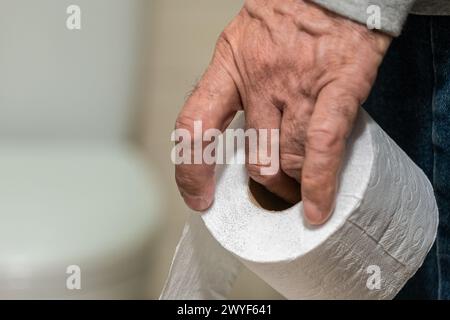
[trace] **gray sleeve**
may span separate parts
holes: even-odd
[[[401,32],[402,27],[413,5],[416,0],[309,0],[329,10],[356,21],[367,25],[367,21],[371,14],[367,12],[370,6],[375,5],[380,8],[381,20],[381,31],[397,37]]]

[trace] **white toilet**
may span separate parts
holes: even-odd
[[[140,36],[146,0],[81,0],[75,1],[53,0],[2,0],[0,15],[0,258],[0,299],[92,299],[145,298],[149,284],[146,278],[151,270],[151,252],[157,238],[162,216],[162,201],[157,179],[150,165],[126,139],[137,92],[139,66]],[[81,10],[81,30],[69,30],[66,26],[67,6],[77,4]]]

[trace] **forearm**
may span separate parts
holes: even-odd
[[[380,8],[380,17],[381,21],[380,25],[381,29],[379,30],[394,36],[398,36],[401,32],[402,27],[405,21],[407,16],[416,0],[309,0],[329,10],[361,23],[366,24],[372,12],[367,10],[369,7],[375,5]]]

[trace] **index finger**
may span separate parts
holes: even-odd
[[[213,129],[223,131],[229,124],[240,107],[240,98],[235,84],[231,76],[224,67],[223,52],[218,52],[225,49],[218,46],[212,62],[196,88],[182,109],[176,121],[176,130],[184,132],[183,137],[184,141],[179,141],[190,150],[189,161],[176,164],[175,176],[180,193],[189,207],[198,211],[206,210],[213,203],[215,186],[214,175],[214,163],[205,163],[204,159],[197,159],[194,157],[213,141],[204,141],[203,136],[206,130]]]

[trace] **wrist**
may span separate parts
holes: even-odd
[[[387,50],[393,38],[391,35],[380,30],[374,29],[369,29],[366,24],[353,20],[345,16],[341,15],[315,3],[310,0],[299,0],[297,1],[303,4],[306,11],[310,10],[312,14],[311,19],[313,15],[317,17],[317,12],[320,12],[324,15],[331,20],[335,21],[335,28],[338,27],[352,29],[360,35],[362,39],[373,42],[375,47],[377,51],[384,52]]]

